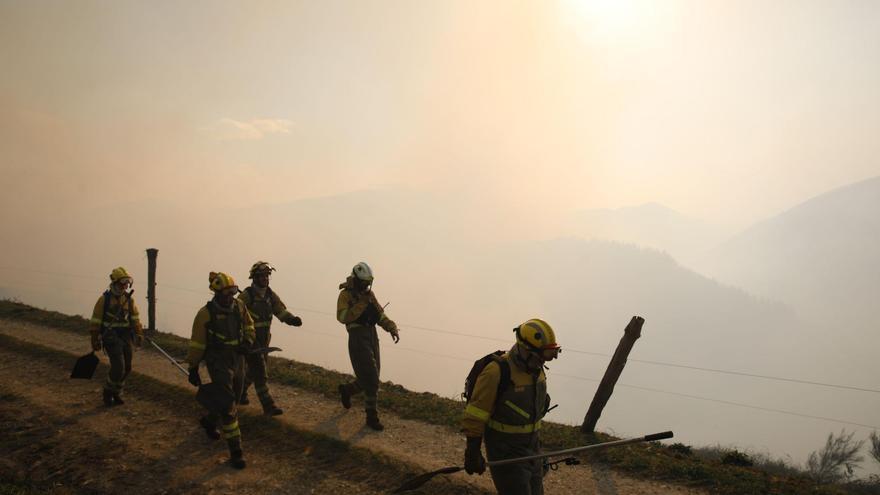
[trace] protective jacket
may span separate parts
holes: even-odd
[[[90,322],[90,332],[93,342],[106,331],[111,329],[120,334],[130,331],[141,337],[143,336],[143,329],[139,317],[139,310],[131,295],[125,292],[117,295],[108,289],[96,302]]]
[[[233,350],[243,342],[254,343],[255,337],[254,322],[242,301],[235,299],[230,309],[220,307],[212,300],[201,308],[194,319],[188,354],[186,359],[191,367],[196,367],[202,360],[207,352],[214,350],[218,351]]]
[[[285,305],[277,294],[268,287],[261,289],[257,287],[249,286],[239,294],[238,299],[245,304],[254,322],[254,327],[257,333],[258,341],[262,345],[267,346],[269,342],[269,332],[272,323],[273,315],[282,321],[286,321],[295,316],[287,310]]]
[[[549,399],[546,389],[546,378],[542,369],[529,370],[514,348],[502,356],[510,367],[510,382],[498,392],[502,369],[496,361],[488,363],[477,378],[472,395],[462,419],[462,429],[468,437],[484,437],[488,461],[500,460],[536,454],[540,451],[539,431],[542,419],[547,410]],[[543,474],[541,460],[537,460],[501,466],[489,466],[493,481],[499,495],[541,495],[543,491]]]
[[[389,318],[371,290],[360,292],[354,290],[352,277],[349,275],[345,283],[339,285],[340,292],[337,304],[337,320],[346,326],[347,331],[355,327],[366,327],[377,325],[390,333],[398,329],[396,323]]]
[[[548,399],[544,371],[530,372],[514,350],[500,357],[509,363],[511,383],[503,387],[499,397],[498,393],[501,371],[499,364],[493,361],[487,364],[476,380],[472,396],[464,412],[461,422],[463,432],[469,437],[483,437],[489,429],[495,437],[502,438],[507,442],[526,445],[532,445],[532,439],[541,428],[541,421],[546,411]]]

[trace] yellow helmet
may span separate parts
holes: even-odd
[[[267,262],[259,261],[254,263],[250,269],[249,278],[253,279],[255,275],[262,273],[268,274],[276,270],[272,265]]]
[[[127,278],[129,281],[133,282],[133,278],[129,275],[125,268],[121,266],[113,269],[110,275],[111,282],[115,283]]]
[[[232,277],[222,272],[210,272],[209,277],[209,286],[212,291],[216,292],[220,292],[233,287],[238,292],[238,286]]]
[[[545,354],[552,356],[550,359],[556,356],[561,349],[556,340],[555,333],[548,323],[540,319],[535,318],[527,321],[514,329],[516,336],[516,341],[518,345],[536,353],[544,353],[544,351],[549,351]]]

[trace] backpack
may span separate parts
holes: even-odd
[[[474,387],[478,377],[483,370],[490,362],[494,362],[498,363],[501,373],[501,378],[499,382],[496,397],[496,401],[506,389],[509,385],[511,380],[510,375],[511,375],[510,366],[507,360],[501,358],[505,351],[498,350],[481,358],[475,362],[465,380],[465,387],[462,396],[465,402],[469,402],[473,394]]]

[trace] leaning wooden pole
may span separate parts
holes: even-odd
[[[625,329],[624,333],[612,358],[587,412],[581,429],[583,433],[593,433],[599,418],[612,393],[617,381],[621,375],[629,354],[636,341],[640,336],[642,327],[645,321],[642,317],[634,316]]]
[[[148,260],[148,284],[147,288],[148,310],[148,331],[150,335],[154,334],[156,330],[156,269],[158,249],[152,248],[146,249]]]

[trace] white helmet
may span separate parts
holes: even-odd
[[[352,274],[358,279],[364,282],[372,283],[374,277],[371,269],[367,263],[363,262],[360,262],[354,266],[352,270]]]

